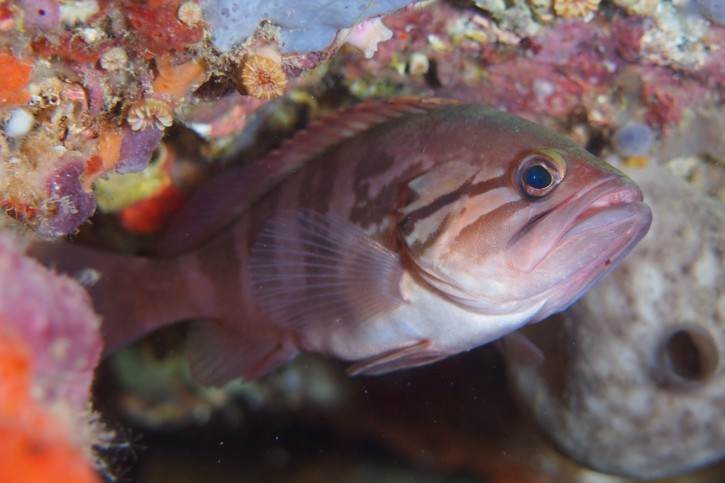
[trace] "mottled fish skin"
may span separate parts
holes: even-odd
[[[488,342],[568,306],[618,262],[647,232],[652,216],[633,181],[564,138],[536,124],[492,109],[442,100],[410,98],[367,104],[312,127],[253,165],[235,168],[209,184],[180,214],[165,239],[172,255],[203,242],[211,229],[221,231],[197,250],[168,260],[152,262],[126,278],[143,278],[144,269],[156,280],[169,280],[164,290],[153,290],[157,304],[146,310],[130,301],[135,310],[124,314],[120,298],[106,312],[108,347],[118,347],[162,325],[201,316],[217,321],[192,324],[189,334],[189,355],[193,374],[203,382],[218,384],[237,376],[257,377],[292,359],[300,351],[309,351],[357,362],[349,372],[374,374],[428,363]],[[90,289],[102,308],[120,290],[115,282],[102,280]],[[534,187],[526,180],[533,165],[545,179]],[[114,269],[98,269],[113,277]]]
[[[578,462],[605,472],[641,479],[663,478],[702,466],[725,457],[725,204],[703,196],[660,166],[631,172],[642,188],[655,215],[650,235],[631,254],[624,263],[562,316],[522,330],[523,334],[545,354],[540,365],[523,360],[516,351],[505,351],[511,384],[520,401],[559,448]]]

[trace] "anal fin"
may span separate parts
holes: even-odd
[[[451,355],[432,349],[432,343],[428,340],[423,340],[413,344],[366,359],[354,364],[347,369],[348,374],[353,375],[378,375],[402,369],[423,366],[441,360]]]
[[[196,381],[204,385],[218,386],[240,377],[249,380],[260,377],[293,360],[299,351],[282,337],[255,331],[253,327],[235,330],[219,322],[202,320],[190,323],[187,335],[187,351],[192,375]]]

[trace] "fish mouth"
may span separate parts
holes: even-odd
[[[621,237],[623,245],[634,244],[648,231],[651,221],[651,212],[649,208],[643,201],[643,195],[639,187],[628,180],[618,181],[614,183],[608,183],[602,187],[604,192],[589,204],[584,206],[565,230],[556,245],[561,245],[578,236],[582,236],[593,230],[602,230],[606,228],[621,231],[623,236],[630,232],[635,236],[637,231],[642,233],[639,237]]]
[[[589,203],[583,206],[555,245],[552,260],[561,263],[567,258],[571,259],[573,270],[563,282],[559,290],[561,297],[554,301],[561,311],[578,299],[615,267],[639,242],[647,233],[651,225],[652,215],[650,208],[644,203],[641,189],[627,178],[605,184],[599,189],[595,189],[598,195]],[[573,263],[578,258],[578,263]]]
[[[537,318],[539,320],[551,314],[565,309],[577,300],[616,266],[637,244],[648,232],[652,219],[651,209],[643,202],[642,192],[636,184],[627,178],[618,177],[606,180],[573,199],[566,200],[561,204],[571,203],[565,208],[560,205],[564,212],[556,224],[552,218],[547,227],[540,231],[539,236],[549,234],[556,240],[549,246],[549,250],[531,270],[539,274],[532,279],[542,279],[540,287],[546,301],[540,308]]]
[[[528,226],[512,246],[511,259],[513,266],[523,272],[544,271],[551,273],[574,275],[572,271],[576,267],[593,269],[590,260],[609,266],[624,257],[648,231],[651,221],[651,211],[644,202],[641,189],[628,178],[617,176],[606,178],[584,192],[572,194]],[[566,271],[561,267],[573,267]]]

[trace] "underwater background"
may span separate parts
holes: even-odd
[[[140,482],[373,481],[614,482],[635,480],[713,482],[725,480],[725,168],[725,2],[719,0],[455,0],[422,1],[0,0],[0,375],[0,482],[119,481]],[[101,361],[100,323],[83,288],[92,272],[73,279],[49,271],[22,254],[29,238],[70,238],[73,242],[125,253],[150,254],[170,216],[214,173],[257,159],[318,118],[368,99],[413,96],[450,98],[500,109],[537,122],[568,137],[632,177],[642,189],[655,217],[649,234],[619,267],[569,310],[521,331],[544,357],[535,362],[518,346],[490,344],[431,365],[376,377],[347,377],[343,363],[308,354],[260,380],[210,388],[195,383],[185,354],[185,325],[163,329]]]

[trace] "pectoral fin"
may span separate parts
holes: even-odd
[[[253,245],[249,267],[255,301],[270,318],[282,328],[298,331],[314,323],[335,324],[361,323],[393,310],[403,303],[398,286],[402,271],[398,255],[366,235],[363,231],[342,219],[304,209],[297,212],[285,212],[270,220]]]
[[[521,332],[517,331],[509,334],[502,338],[498,342],[499,348],[508,355],[514,358],[519,362],[526,365],[539,366],[543,364],[546,358],[542,350],[530,339]]]
[[[422,366],[429,364],[448,357],[450,354],[445,353],[432,349],[432,343],[426,339],[408,346],[363,360],[351,366],[347,370],[348,374],[353,375],[378,375],[397,370]]]

